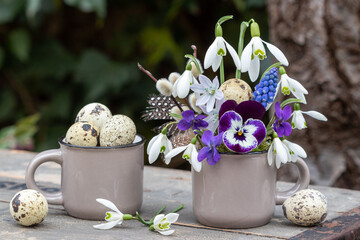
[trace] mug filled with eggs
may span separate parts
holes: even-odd
[[[91,220],[102,220],[106,208],[96,203],[96,198],[104,198],[117,203],[120,211],[132,214],[139,210],[142,204],[143,191],[144,148],[145,138],[137,133],[135,124],[129,117],[119,114],[113,116],[111,112],[105,105],[98,103],[92,103],[83,107],[76,116],[75,122],[68,130],[65,136],[59,139],[60,148],[44,151],[35,156],[29,163],[26,173],[26,184],[28,188],[37,190],[44,195],[49,204],[63,205],[68,214],[74,217]],[[42,164],[51,161],[61,165],[61,187],[60,192],[50,193],[43,191],[37,186],[34,177],[37,168]]]

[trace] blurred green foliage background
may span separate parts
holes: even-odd
[[[99,102],[108,106],[113,114],[125,114],[133,119],[139,132],[149,139],[154,135],[150,130],[157,123],[145,123],[140,118],[141,112],[145,110],[147,97],[151,93],[156,93],[154,82],[137,68],[138,62],[153,73],[156,78],[166,77],[173,71],[184,72],[186,60],[183,55],[192,53],[191,44],[197,45],[199,59],[203,60],[206,50],[214,39],[214,27],[217,20],[224,15],[234,15],[234,19],[223,24],[224,38],[236,48],[241,21],[253,18],[260,24],[263,39],[267,39],[267,16],[265,0],[221,0],[217,1],[167,0],[46,0],[0,0],[0,148],[16,148],[39,151],[58,147],[57,139],[65,134],[69,126],[74,122],[77,112],[85,105],[92,102]],[[235,77],[231,59],[225,58],[225,70],[229,77]],[[226,71],[228,63],[230,71]]]

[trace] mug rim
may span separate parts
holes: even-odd
[[[136,134],[137,137],[138,135],[141,139],[141,140],[135,143],[125,144],[127,145],[111,146],[94,146],[96,147],[90,146],[82,146],[69,144],[65,142],[64,143],[65,136],[61,136],[58,140],[58,143],[61,145],[73,148],[90,149],[116,149],[132,147],[140,145],[144,143],[145,143],[146,140],[144,136],[140,134]]]

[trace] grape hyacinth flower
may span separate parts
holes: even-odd
[[[186,67],[186,69],[182,75],[177,79],[172,88],[172,94],[174,97],[178,97],[182,99],[188,96],[190,89],[190,85],[191,85],[197,82],[191,71],[192,67],[189,63]]]
[[[250,151],[258,146],[264,139],[266,135],[266,128],[263,122],[259,120],[250,118],[243,123],[243,119],[240,114],[234,111],[226,111],[221,117],[219,123],[219,132],[224,133],[223,137],[223,141],[226,147],[230,150],[234,152],[241,153],[245,153]]]
[[[268,162],[269,166],[271,166],[275,159],[275,164],[277,169],[279,169],[282,162],[283,164],[287,163],[291,158],[290,153],[287,148],[285,144],[280,140],[276,132],[274,132],[273,135],[273,140],[268,151],[268,156],[267,154]]]
[[[198,161],[200,162],[206,159],[208,164],[210,165],[214,165],[219,161],[221,157],[217,149],[216,148],[222,143],[223,133],[220,133],[216,136],[214,136],[212,132],[208,130],[203,133],[201,140],[206,146],[202,148],[199,152],[198,157]]]
[[[275,67],[268,71],[260,81],[255,87],[255,90],[253,94],[253,100],[254,100],[261,103],[265,108],[267,110],[270,108],[277,94],[278,90],[278,69]]]
[[[219,89],[219,82],[217,77],[215,77],[212,81],[204,75],[200,75],[199,78],[200,84],[193,84],[190,89],[196,93],[198,93],[201,95],[197,98],[196,105],[199,106],[206,105],[206,111],[209,112],[214,108],[215,102],[216,100],[220,100],[225,97],[224,96],[223,92]]]
[[[304,114],[308,115],[318,120],[323,121],[327,121],[327,118],[322,114],[316,111],[301,111],[300,109],[300,105],[297,103],[295,103],[294,106],[294,111],[292,114],[292,120],[291,125],[293,129],[298,129],[300,130],[304,128],[307,128],[307,125],[303,115]]]
[[[164,153],[165,155],[171,151],[172,149],[172,145],[166,134],[167,132],[167,128],[164,128],[161,133],[152,138],[149,143],[147,149],[147,153],[149,156],[149,163],[152,164],[158,157],[160,153]],[[169,165],[171,158],[166,158],[165,156],[165,163]]]
[[[183,120],[182,118],[177,125],[178,129],[183,131],[187,130],[192,127],[193,127],[193,130],[200,130],[201,128],[205,128],[209,125],[208,124],[207,122],[203,120],[206,116],[204,115],[199,115],[195,117],[195,115],[193,111],[191,110],[187,110],[183,112],[182,113]]]
[[[258,24],[254,21],[252,22],[250,27],[251,29],[251,33],[252,39],[244,49],[241,58],[242,67],[241,70],[243,72],[248,72],[251,81],[254,82],[256,81],[259,75],[260,67],[260,60],[264,60],[267,56],[266,57],[266,52],[263,43],[265,43],[269,50],[277,60],[283,64],[283,65],[288,66],[288,61],[283,53],[275,46],[267,42],[263,41],[260,37],[260,32]]]
[[[295,143],[293,143],[285,139],[281,141],[285,144],[285,145],[288,150],[290,157],[289,161],[294,162],[296,162],[298,158],[298,157],[305,158],[307,157],[307,155],[304,149],[299,145]]]
[[[305,94],[308,94],[308,91],[296,80],[291,78],[287,75],[285,70],[283,67],[279,67],[279,71],[281,75],[280,81],[281,83],[281,90],[284,95],[289,95],[291,91],[291,93],[298,99],[303,101],[302,102],[306,104]]]
[[[169,235],[173,233],[174,233],[175,230],[170,230],[170,227],[172,223],[176,222],[179,216],[179,214],[175,213],[170,213],[166,215],[162,214],[157,215],[154,219],[153,225],[150,226],[150,230],[159,232],[160,234],[165,235]]]
[[[215,132],[219,125],[219,115],[220,109],[222,105],[225,101],[225,98],[224,98],[220,100],[217,100],[215,104],[215,108],[209,112],[205,109],[207,108],[203,106],[201,106],[202,111],[208,116],[204,119],[209,124],[207,128],[209,130],[213,132]]]
[[[281,107],[279,102],[276,102],[275,105],[276,120],[273,126],[274,131],[276,132],[279,137],[288,136],[291,134],[292,128],[290,123],[286,122],[291,116],[292,115],[291,111],[291,107],[289,105],[285,106],[283,110],[281,110]]]

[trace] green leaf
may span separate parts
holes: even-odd
[[[10,50],[15,57],[19,60],[23,62],[25,62],[28,60],[31,46],[31,41],[29,33],[26,30],[22,29],[16,29],[10,33],[8,40],[9,40],[9,46]]]
[[[281,108],[285,107],[287,105],[294,103],[303,103],[303,101],[299,99],[292,98],[288,98],[290,99],[287,99],[280,104]]]
[[[0,1],[0,24],[8,23],[9,22],[13,21],[17,14],[23,9],[25,4],[25,0],[4,0]]]

